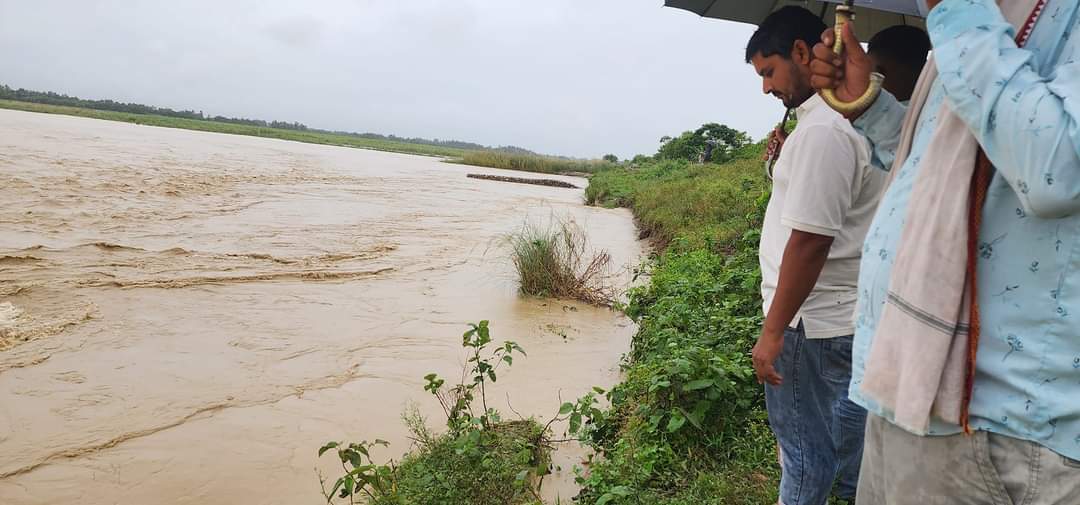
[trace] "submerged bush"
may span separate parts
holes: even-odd
[[[510,255],[519,279],[519,289],[523,294],[573,299],[599,305],[612,305],[617,295],[609,282],[608,267],[612,259],[606,251],[591,252],[585,232],[571,222],[559,221],[553,225],[543,228],[527,223],[517,232],[509,235],[505,238],[510,250]]]
[[[458,157],[446,160],[452,163],[513,170],[544,173],[592,173],[611,166],[616,166],[612,162],[600,160],[583,160],[531,154],[506,152],[495,150],[485,150],[481,151],[465,151]]]

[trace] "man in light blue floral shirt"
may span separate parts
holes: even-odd
[[[1016,29],[1001,15],[1005,5],[1017,0],[1002,0],[1001,7],[992,0],[931,0],[925,2],[938,75],[920,112],[909,151],[882,200],[863,246],[850,397],[869,411],[858,502],[866,505],[949,504],[1080,504],[1080,173],[1080,10],[1079,0],[1045,0],[1033,29],[1023,48],[1015,43]],[[943,169],[922,163],[944,107],[961,118],[995,168],[987,193],[978,237],[977,294],[981,332],[975,359],[974,386],[969,405],[971,435],[964,435],[959,425],[932,420],[928,434],[913,434],[897,427],[891,410],[876,403],[861,389],[871,346],[875,340],[905,222],[920,171]],[[875,164],[888,171],[896,157],[907,108],[883,92],[870,107],[848,117],[872,144]],[[844,59],[828,57],[833,37],[827,32],[815,50],[814,87],[837,89],[838,95],[857,96],[868,87],[869,62],[851,36]],[[900,272],[917,278],[920,271]]]

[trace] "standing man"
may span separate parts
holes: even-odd
[[[862,447],[865,411],[848,400],[854,311],[861,246],[885,181],[882,173],[871,166],[869,147],[844,118],[829,108],[810,85],[812,49],[826,25],[815,15],[801,7],[784,7],[768,17],[749,41],[745,57],[763,79],[763,91],[782,100],[786,107],[797,108],[798,126],[788,139],[775,167],[773,191],[765,215],[759,255],[763,277],[762,290],[766,317],[762,333],[752,353],[758,380],[764,383],[770,424],[782,450],[781,504],[787,505],[825,505],[839,476],[838,494],[841,499],[853,499]]]
[[[875,71],[880,73],[885,77],[883,88],[888,91],[899,101],[905,104],[909,101],[921,73],[926,63],[931,44],[929,37],[926,32],[916,27],[907,25],[898,25],[881,30],[868,43],[868,54],[873,63]],[[782,127],[778,126],[770,134],[763,160],[768,160],[781,150],[787,135]]]
[[[884,29],[872,37],[868,45],[868,54],[874,65],[875,71],[881,73],[885,78],[883,87],[901,102],[905,103],[910,100],[919,76],[924,68],[931,45],[928,34],[919,28],[908,25],[898,25]]]
[[[862,260],[851,397],[870,411],[858,502],[877,505],[964,504],[1076,505],[1080,499],[1080,264],[1080,1],[1070,0],[923,0],[934,54],[914,92],[909,110],[887,92],[849,118],[873,145],[875,158],[895,175],[870,229]],[[872,66],[849,28],[844,31],[845,56],[831,55],[832,33],[826,31],[815,51],[813,84],[848,102],[867,89]]]

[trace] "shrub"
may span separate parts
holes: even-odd
[[[584,231],[571,222],[558,221],[553,225],[543,228],[527,223],[518,232],[508,235],[505,240],[509,246],[511,258],[518,276],[520,291],[524,294],[538,296],[549,296],[579,300],[598,305],[612,305],[617,294],[608,281],[608,268],[611,258],[606,251],[591,252]]]

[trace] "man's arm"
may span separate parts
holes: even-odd
[[[889,92],[883,90],[876,101],[856,119],[851,123],[856,130],[867,138],[871,146],[872,164],[881,170],[890,171],[896,158],[896,152],[899,146],[904,118],[907,112],[908,106],[902,104]]]
[[[793,230],[783,253],[776,292],[765,321],[763,331],[752,353],[755,369],[758,374],[759,382],[767,382],[773,385],[781,384],[782,378],[776,371],[773,364],[783,345],[784,332],[814,287],[827,259],[834,237],[806,232],[798,230]]]
[[[1014,28],[1006,21],[994,0],[943,0],[931,13],[928,22],[938,68],[951,108],[972,130],[984,151],[1030,212],[1042,218],[1059,218],[1080,212],[1080,65],[1072,61],[1059,65],[1049,79],[1042,78],[1034,67],[1034,52],[1016,46]],[[1044,13],[1040,23],[1051,22],[1049,13]],[[1080,44],[1075,38],[1070,44]],[[1063,22],[1077,22],[1066,18]],[[1043,47],[1042,52],[1053,48]]]

